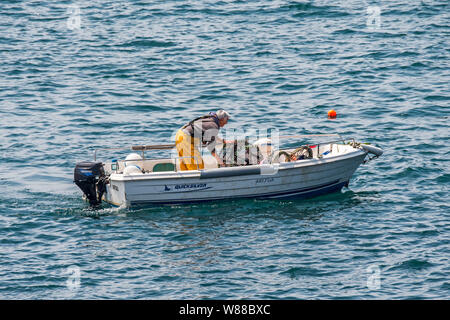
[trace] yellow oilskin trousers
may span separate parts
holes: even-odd
[[[204,163],[199,150],[201,143],[198,138],[194,138],[189,135],[185,133],[180,129],[176,133],[175,142],[177,151],[180,158],[180,168],[182,171],[191,170],[204,169]],[[198,162],[198,167],[196,166]]]

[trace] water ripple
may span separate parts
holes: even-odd
[[[0,95],[2,109],[0,151],[0,225],[1,235],[0,297],[6,299],[209,299],[248,298],[271,299],[449,299],[449,206],[445,200],[449,193],[448,146],[449,136],[448,1],[290,1],[204,1],[198,2],[105,0],[43,3],[35,1],[23,3],[7,0],[0,4]],[[74,163],[91,158],[94,148],[144,143],[167,143],[179,126],[194,116],[223,107],[233,115],[228,128],[276,127],[284,134],[336,132],[381,146],[386,151],[381,158],[359,168],[346,191],[303,201],[246,200],[215,204],[131,209],[107,207],[97,210],[88,209],[72,181]],[[367,13],[368,6],[380,6],[380,29],[370,29]],[[70,7],[75,4],[80,7],[80,28],[70,28]],[[69,266],[80,270],[80,287],[68,288]],[[379,271],[380,288],[370,287],[370,278]],[[339,114],[335,121],[326,119],[326,112],[333,107]]]

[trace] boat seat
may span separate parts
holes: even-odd
[[[165,163],[158,163],[153,166],[152,172],[162,172],[171,171],[175,171],[175,164],[171,162],[167,162]]]
[[[147,172],[164,172],[175,171],[175,159],[149,159],[144,161],[143,169]]]

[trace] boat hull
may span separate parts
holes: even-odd
[[[137,176],[111,175],[110,180],[104,200],[114,205],[120,206],[155,205],[167,205],[250,198],[261,199],[295,199],[308,198],[338,191],[344,186],[348,185],[350,179],[355,171],[364,160],[367,152],[359,150],[349,154],[323,159],[314,159],[278,164],[272,167],[272,172],[263,166],[238,167],[208,170],[162,173],[158,175],[141,175]]]

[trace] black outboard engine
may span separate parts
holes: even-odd
[[[84,161],[76,164],[74,172],[74,181],[77,186],[81,189],[88,200],[91,206],[97,206],[101,204],[103,194],[106,190],[107,178],[104,171],[103,164],[100,162],[94,162]]]

